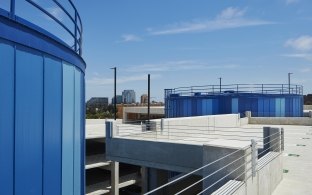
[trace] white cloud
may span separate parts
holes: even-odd
[[[304,59],[310,61],[312,61],[312,54],[308,53],[296,53],[292,54],[287,54],[281,55],[285,57],[297,58]]]
[[[296,50],[304,51],[308,51],[312,49],[312,36],[304,35],[302,36],[301,36],[295,39],[290,39],[286,41],[285,46],[287,47],[291,47]]]
[[[146,74],[142,74],[140,75],[126,76],[122,76],[117,78],[117,83],[119,84],[131,82],[136,81],[140,81],[147,80],[147,76]],[[114,79],[112,78],[103,78],[96,76],[98,77],[94,77],[86,81],[87,84],[94,85],[112,85],[114,83]],[[157,78],[161,76],[160,75],[153,74],[153,78]]]
[[[286,5],[295,4],[293,3],[298,3],[300,1],[298,0],[286,0]]]
[[[311,72],[311,68],[303,68],[299,70],[301,73],[306,73]]]
[[[131,66],[127,69],[127,71],[132,72],[162,72],[173,71],[194,70],[198,70],[219,69],[231,69],[239,67],[239,66],[234,64],[222,65],[211,65],[204,63],[192,60],[182,60],[180,61],[169,61],[161,63],[147,64]]]
[[[47,11],[56,18],[61,21],[65,20],[64,19],[64,15],[65,17],[63,10],[61,8],[57,7],[49,7],[51,8],[47,8]],[[47,19],[52,20],[54,20],[49,17],[50,16],[46,16]]]
[[[121,36],[122,40],[121,42],[133,42],[142,41],[142,37],[141,39],[139,36],[132,34],[125,34]]]
[[[273,24],[272,22],[262,20],[254,19],[249,19],[244,17],[247,9],[242,9],[230,7],[225,9],[212,20],[195,20],[188,22],[182,22],[167,26],[163,29],[157,30],[150,28],[147,29],[151,35],[164,35],[184,33],[201,32],[212,31],[235,28],[250,26],[256,26],[260,25]]]
[[[217,18],[222,19],[230,19],[244,16],[247,9],[241,9],[230,7],[229,7],[225,9],[217,16]]]

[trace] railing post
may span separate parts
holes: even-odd
[[[251,158],[252,162],[251,160],[252,164],[251,164],[252,166],[252,177],[255,177],[256,175],[257,169],[257,165],[258,153],[257,144],[255,140],[253,138],[251,141],[251,156],[252,160]]]
[[[284,128],[281,128],[281,151],[284,151]]]
[[[14,19],[15,15],[15,0],[11,0],[10,3],[10,18],[13,19]]]
[[[281,132],[279,128],[265,127],[263,127],[263,147],[264,155],[269,152],[280,152],[281,150]]]
[[[111,139],[113,136],[113,123],[109,121],[107,121],[105,122],[106,130],[106,139]]]
[[[163,133],[164,127],[164,118],[161,118],[161,130]]]
[[[262,95],[263,93],[263,83],[262,85]]]
[[[237,83],[237,89],[236,93],[238,93],[238,92],[239,87]]]
[[[284,87],[282,83],[282,94],[284,94]]]

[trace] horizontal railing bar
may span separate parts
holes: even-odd
[[[246,164],[243,164],[241,165],[229,173],[225,175],[225,176],[218,180],[208,187],[204,189],[204,190],[197,194],[197,195],[201,194],[209,189],[224,179],[235,172],[239,169],[244,165]],[[245,169],[243,173],[244,175],[245,173]],[[246,171],[252,170],[251,169],[250,167],[249,170]],[[251,162],[251,160],[248,162],[247,163]]]
[[[26,1],[38,9],[44,13],[60,25],[75,39],[76,39],[75,35],[58,19],[55,17],[50,13],[43,8],[37,4],[32,0],[24,0]]]
[[[196,185],[201,182],[208,178],[217,173],[225,168],[241,159],[246,157],[251,154],[251,152],[247,154],[246,154],[243,156],[242,156],[226,165],[220,168],[207,176],[204,177],[191,185],[176,193],[174,194],[176,195],[180,194],[185,191]],[[246,164],[248,163],[247,161]]]
[[[75,20],[71,15],[61,4],[61,2],[60,4],[57,0],[53,0],[53,2],[59,6],[59,8],[61,8],[64,13],[69,17],[74,24],[77,22]],[[77,25],[77,29],[80,35],[82,34],[80,29]]]
[[[145,193],[145,195],[148,195],[153,193],[159,190],[160,189],[161,189],[178,181],[187,177],[203,169],[204,168],[205,168],[212,165],[213,164],[230,156],[237,153],[238,152],[243,150],[237,149],[239,150],[233,151],[233,152],[222,157],[201,167],[190,172],[180,177],[165,184],[149,192]]]

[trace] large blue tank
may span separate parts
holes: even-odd
[[[181,117],[194,116],[209,115],[222,114],[239,113],[244,116],[245,111],[251,111],[253,117],[299,117],[303,116],[303,87],[298,85],[280,84],[262,84],[248,85],[243,84],[239,85],[210,85],[206,86],[184,87],[172,89],[165,89],[165,114],[167,118],[176,117]]]
[[[81,56],[81,40],[82,28],[79,15],[71,0],[69,3],[75,11],[71,16],[60,3],[56,2],[56,6],[72,17],[74,29],[70,30],[65,26],[60,25],[70,31],[75,44],[72,48],[45,30],[19,17],[15,12],[15,1],[11,0],[10,10],[0,9],[0,187],[0,195],[56,195],[60,194],[67,195],[84,195],[84,140],[85,86],[84,73],[86,65]],[[46,14],[53,20],[59,20],[42,7],[36,1],[26,0],[30,5]]]

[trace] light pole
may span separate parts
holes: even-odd
[[[116,67],[112,67],[114,68],[110,68],[114,70],[114,120],[116,120],[117,108],[117,102],[116,87],[116,73],[117,75],[116,71],[117,73],[117,68]]]
[[[290,75],[294,73],[288,73],[288,83],[289,93],[290,95],[290,87],[291,89],[290,84]]]
[[[222,90],[221,89],[222,81],[222,77],[219,77],[219,82],[220,94]]]
[[[148,122],[150,122],[150,74],[148,74]]]

